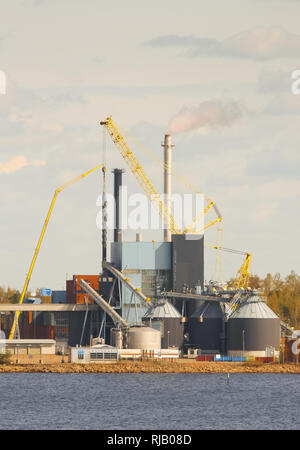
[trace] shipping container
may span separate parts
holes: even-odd
[[[196,361],[212,361],[214,360],[214,356],[212,355],[200,355],[196,357]]]
[[[215,355],[214,357],[214,361],[216,362],[220,361],[221,362],[231,362],[232,360],[232,356],[225,356]]]
[[[99,290],[99,275],[74,275],[73,278],[73,288],[75,291],[75,303],[80,304],[84,304],[85,302],[85,297],[86,297],[89,304],[93,303],[93,301],[88,294],[86,294],[84,290],[81,288],[80,284],[80,280],[82,279],[88,283],[94,290],[98,292]]]
[[[57,291],[59,290],[55,291],[52,291],[52,303],[56,304],[58,303],[62,303],[62,304],[66,303],[66,291],[61,290]]]
[[[274,358],[272,357],[256,357],[255,360],[261,362],[265,363],[269,363],[274,361]]]

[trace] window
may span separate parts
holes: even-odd
[[[90,360],[116,360],[117,358],[117,353],[115,352],[92,352],[94,353],[90,353]]]
[[[84,351],[78,351],[78,360],[83,360],[84,358]]]

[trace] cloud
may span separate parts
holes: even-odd
[[[144,44],[154,47],[188,47],[186,48],[195,47],[199,51],[205,52],[218,55],[222,48],[221,43],[215,39],[209,38],[198,38],[192,35],[186,36],[168,35],[160,36],[149,41]]]
[[[184,107],[171,119],[167,127],[168,133],[174,134],[206,127],[212,128],[213,127],[220,127],[229,126],[242,117],[242,112],[241,105],[237,102],[231,101],[209,100],[201,103],[196,107]]]
[[[292,200],[292,202],[299,197],[300,193],[300,180],[275,180],[268,183],[263,184],[259,185],[256,189],[256,196],[257,204],[252,217],[254,221],[261,222],[261,221],[266,222],[271,219],[275,212],[281,208],[283,203],[287,200]]]
[[[34,166],[36,167],[43,166],[47,163],[46,162],[42,160],[38,160],[30,162],[28,162],[26,158],[24,156],[20,155],[20,156],[13,157],[12,159],[4,163],[0,163],[0,173],[9,174],[13,173],[27,166]]]
[[[265,114],[276,116],[288,116],[286,115],[295,116],[300,116],[300,101],[299,96],[295,96],[290,93],[288,94],[278,94],[265,106],[264,111]]]
[[[0,70],[0,95],[5,95],[6,93],[6,76],[5,72]]]
[[[187,56],[194,57],[208,56],[209,57],[224,57],[241,58],[257,60],[268,60],[278,58],[299,57],[300,47],[300,35],[293,34],[280,27],[272,26],[274,27],[258,27],[251,30],[247,30],[229,37],[222,41],[212,38],[203,37],[199,38],[192,35],[184,36],[173,35],[159,36],[144,44],[152,47],[173,47],[186,49]]]
[[[10,174],[21,169],[22,168],[28,165],[28,163],[25,157],[23,156],[18,156],[11,159],[11,160],[5,163],[0,163],[0,173],[3,173]]]
[[[255,177],[257,181],[259,176],[262,180],[269,179],[281,180],[283,179],[291,181],[299,179],[300,161],[297,155],[293,155],[290,143],[286,143],[288,150],[285,147],[281,148],[282,143],[278,143],[267,149],[265,147],[262,151],[256,152],[252,152],[249,156],[247,166],[245,169],[245,176]]]
[[[30,165],[36,167],[41,167],[46,165],[46,161],[42,160],[36,160],[32,162],[31,161]]]
[[[48,0],[23,0],[21,4],[26,7],[29,7],[38,8],[38,7],[46,5],[48,2]]]
[[[291,72],[278,71],[274,71],[262,70],[258,78],[258,91],[261,93],[270,93],[275,92],[273,93],[284,92],[290,94],[291,90]]]

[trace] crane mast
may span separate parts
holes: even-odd
[[[23,303],[25,296],[31,277],[36,261],[46,230],[50,217],[52,213],[55,202],[59,193],[66,188],[71,185],[84,178],[88,175],[96,170],[102,166],[100,165],[93,169],[71,180],[62,186],[56,189],[48,211],[47,216],[42,229],[34,254],[24,285],[19,302],[20,306]],[[16,311],[9,337],[9,339],[13,339],[18,323],[18,319],[21,311]]]
[[[246,253],[246,257],[243,262],[237,273],[236,279],[235,280],[233,286],[234,289],[247,289],[248,287],[250,269],[251,255],[250,253]]]

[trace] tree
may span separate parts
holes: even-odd
[[[9,302],[15,304],[19,303],[19,302],[21,295],[19,291],[16,291],[14,294],[9,297]]]
[[[12,356],[10,352],[6,351],[5,353],[0,353],[0,364],[10,364],[11,360],[11,356]]]

